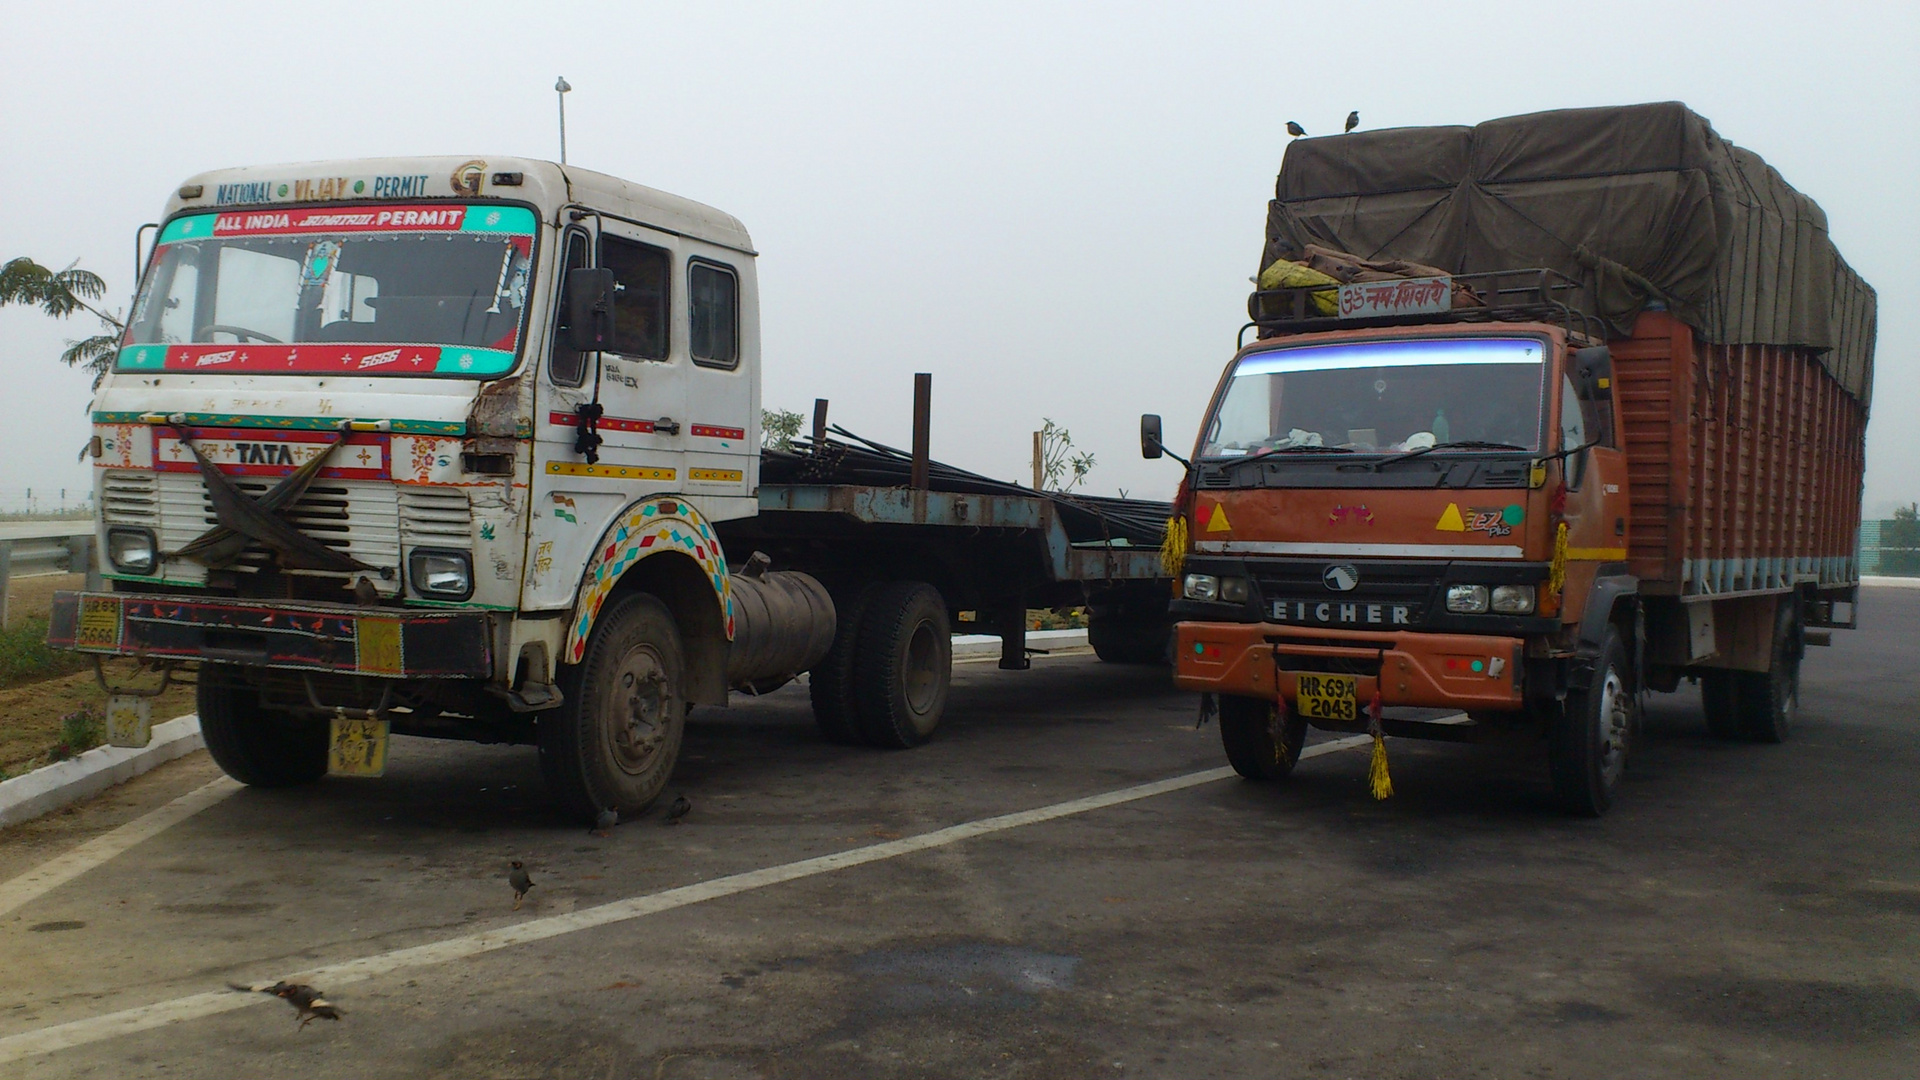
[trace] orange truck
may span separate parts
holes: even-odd
[[[1831,246],[1820,209],[1754,155],[1719,139],[1705,119],[1674,103],[1533,114],[1468,127],[1403,129],[1294,141],[1282,165],[1249,325],[1210,402],[1179,496],[1166,554],[1175,565],[1175,681],[1216,710],[1228,760],[1248,780],[1285,778],[1297,760],[1308,728],[1466,742],[1516,730],[1543,736],[1554,793],[1570,813],[1605,813],[1636,738],[1640,695],[1697,680],[1713,735],[1778,743],[1794,722],[1802,650],[1855,623],[1857,540],[1874,333],[1874,295]],[[1160,418],[1142,417],[1143,454],[1163,455]]]

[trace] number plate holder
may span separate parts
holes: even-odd
[[[106,710],[106,741],[110,746],[128,748],[142,748],[151,744],[151,703],[148,697],[113,693],[108,699]]]
[[[387,762],[390,728],[389,721],[382,720],[336,717],[331,720],[328,766],[328,775],[333,776],[362,777],[378,777],[383,775]]]
[[[1310,720],[1354,721],[1357,717],[1357,676],[1302,671],[1296,675],[1296,706],[1302,717]]]

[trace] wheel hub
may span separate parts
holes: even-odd
[[[1631,721],[1631,699],[1617,673],[1609,668],[1602,684],[1599,714],[1600,770],[1604,781],[1609,785],[1616,781],[1624,769]]]
[[[615,670],[606,703],[606,722],[603,726],[613,758],[623,771],[638,775],[647,769],[667,737],[669,712],[673,703],[665,667],[660,657],[650,646],[640,646],[629,652]]]

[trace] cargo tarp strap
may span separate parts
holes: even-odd
[[[347,441],[345,428],[325,450],[281,480],[279,484],[256,500],[243,491],[193,444],[183,426],[172,425],[181,442],[193,453],[206,484],[208,495],[218,524],[172,554],[187,556],[213,569],[232,565],[250,541],[256,541],[275,551],[283,568],[348,572],[377,570],[306,535],[276,512],[298,500],[336,447]]]

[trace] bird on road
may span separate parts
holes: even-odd
[[[677,825],[691,811],[691,803],[684,794],[679,794],[670,806],[666,814],[666,824],[671,825]]]
[[[344,1012],[321,996],[321,992],[308,985],[278,981],[273,983],[263,983],[244,986],[228,982],[229,987],[235,991],[264,993],[284,1000],[294,1007],[302,1029],[314,1019],[326,1019],[338,1022]]]
[[[610,834],[610,830],[618,824],[618,812],[613,808],[609,807],[601,810],[596,817],[595,827],[591,831],[592,835],[599,837],[605,837]]]
[[[295,1008],[302,1029],[314,1019],[326,1019],[337,1022],[341,1019],[342,1011],[322,997],[319,991],[309,986],[298,984],[280,983],[275,991],[275,995],[289,1002]]]
[[[518,911],[526,894],[536,884],[530,877],[521,861],[515,860],[510,863],[508,879],[515,893],[513,909]]]
[[[1359,115],[1357,110],[1350,112],[1346,120],[1345,125],[1344,132],[1350,132],[1356,128],[1359,124]]]
[[[1306,134],[1305,129],[1295,121],[1288,121],[1285,126],[1288,133],[1292,136],[1298,137]]]

